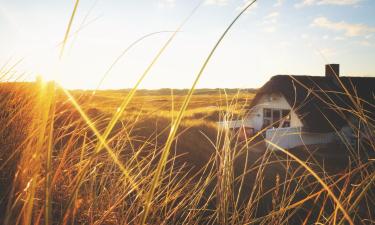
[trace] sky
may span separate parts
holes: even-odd
[[[177,28],[192,12],[195,7],[201,3],[199,7],[181,29],[142,82],[140,88],[156,89],[161,88],[190,88],[207,56],[224,30],[249,1],[237,0],[80,0],[62,59],[59,57],[61,45],[76,0],[0,0],[0,68],[5,69],[20,61],[12,70],[24,80],[32,80],[39,74],[47,80],[55,80],[63,86],[72,89],[95,89],[103,76],[113,63],[126,49],[143,36],[151,34],[130,48],[117,62],[98,88],[105,89],[117,89],[133,87],[158,52]],[[289,74],[324,75],[324,65],[328,63],[339,63],[341,75],[352,76],[375,76],[375,0],[258,0],[240,19],[229,32],[211,59],[198,84],[198,88],[258,88],[272,76],[278,74]]]

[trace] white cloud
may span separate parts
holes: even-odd
[[[236,10],[238,11],[242,11],[250,2],[249,0],[243,0],[243,4],[242,5],[237,7]],[[258,3],[256,2],[252,4],[245,12],[246,13],[248,13],[256,9],[257,7],[258,9]]]
[[[276,26],[268,26],[270,27],[266,27],[262,30],[268,33],[272,33],[276,31]]]
[[[275,18],[279,16],[279,12],[273,12],[269,14],[264,18],[267,19],[271,19]]]
[[[361,0],[321,0],[316,4],[321,5],[354,5],[358,4]]]
[[[304,0],[296,4],[295,5],[296,8],[299,8],[307,6],[318,5],[342,5],[340,6],[349,5],[356,5],[363,0]]]
[[[279,12],[273,12],[264,17],[263,23],[266,24],[276,24],[278,22]]]
[[[277,29],[278,18],[280,14],[279,13],[279,12],[274,11],[276,12],[272,12],[264,17],[263,24],[266,26],[262,30],[268,33],[272,33],[276,31]]]
[[[303,1],[294,5],[296,8],[300,8],[306,6],[310,6],[316,3],[316,0],[303,0]]]
[[[170,8],[175,6],[175,0],[158,0],[158,7],[163,8]]]
[[[363,36],[371,34],[375,32],[375,27],[371,27],[363,24],[357,24],[347,23],[343,21],[339,22],[330,21],[330,20],[324,17],[319,17],[315,19],[314,20],[311,25],[317,27],[323,28],[334,31],[339,32],[344,32],[345,36],[352,37],[359,36]]]
[[[276,3],[272,6],[277,7],[278,7],[282,5],[283,4],[283,0],[276,0]]]
[[[205,4],[210,5],[224,6],[228,4],[228,0],[205,0]]]
[[[337,55],[337,53],[334,49],[330,48],[324,48],[317,50],[318,52],[319,53],[325,57],[331,57]]]

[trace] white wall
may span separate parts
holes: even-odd
[[[242,127],[242,126],[246,127],[250,127],[254,128],[254,131],[257,132],[261,130],[263,126],[263,108],[287,109],[291,111],[291,127],[300,127],[304,126],[296,114],[291,108],[291,107],[282,94],[264,94],[259,100],[257,105],[256,105],[248,112],[247,117],[243,120],[233,121],[219,122],[218,125],[223,127],[234,128]]]
[[[284,97],[284,96],[280,94],[275,94],[269,95],[264,94],[259,100],[257,105],[253,107],[249,113],[247,119],[246,117],[247,124],[249,124],[256,130],[254,131],[258,131],[262,129],[263,121],[263,108],[290,109],[291,111],[291,127],[303,127],[302,123],[298,117],[293,110],[291,110],[291,107]]]
[[[266,140],[267,140],[283,148],[288,149],[293,148],[299,146],[317,144],[324,144],[331,143],[339,139],[335,132],[325,133],[310,133],[301,131],[301,127],[295,127],[293,128],[284,128],[270,129],[266,131]],[[275,149],[271,145],[267,144],[271,149]]]
[[[216,123],[220,126],[220,127],[232,129],[233,128],[248,127],[252,127],[252,123],[251,125],[250,121],[246,120],[234,120],[232,121],[221,121]]]

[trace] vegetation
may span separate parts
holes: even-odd
[[[215,50],[236,20],[253,3],[250,3],[227,28],[205,61],[191,89],[181,90],[137,91],[139,84],[173,38],[174,33],[152,62],[133,89],[117,91],[69,91],[53,83],[2,83],[0,90],[0,135],[1,199],[0,222],[4,224],[347,224],[374,224],[374,161],[368,153],[373,153],[375,130],[368,118],[362,116],[360,105],[353,112],[361,125],[357,127],[358,139],[356,148],[332,146],[340,155],[319,155],[319,149],[306,148],[290,151],[275,146],[280,151],[272,151],[260,143],[261,132],[252,137],[245,137],[241,130],[234,132],[222,126],[218,126],[216,122],[244,118],[254,94],[253,90],[195,90],[195,86]],[[4,67],[0,73],[0,78],[5,82],[8,72]],[[68,26],[64,41],[64,46],[69,34]],[[77,1],[69,26],[74,17]]]
[[[97,150],[101,143],[97,133],[103,134],[119,104],[128,91],[99,91],[93,96],[91,91],[74,91],[67,97],[64,91],[53,84],[21,84],[3,83],[1,89],[2,117],[1,144],[2,220],[3,224],[33,224],[52,223],[73,224],[88,223],[92,224],[139,223],[145,206],[145,198],[152,185],[152,180],[168,137],[171,124],[175,119],[184,98],[184,93],[177,95],[166,95],[165,91],[140,91],[131,101],[126,111],[115,124],[102,148]],[[205,90],[193,97],[171,146],[171,151],[152,200],[146,222],[150,224],[169,223],[175,224],[216,223],[226,224],[261,223],[341,223],[346,221],[339,206],[357,223],[371,223],[373,214],[373,173],[371,159],[363,161],[361,156],[349,159],[342,151],[339,156],[320,157],[311,148],[283,154],[265,149],[258,142],[259,138],[240,138],[240,134],[218,127],[216,121],[243,118],[254,94],[248,91]],[[76,108],[71,99],[75,99],[80,108]],[[338,202],[333,201],[332,194]]]

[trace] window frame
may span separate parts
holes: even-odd
[[[276,128],[283,127],[290,127],[291,125],[291,109],[273,108],[263,108],[263,122],[262,126],[263,128],[267,127],[271,125]],[[278,114],[277,119],[275,116]],[[270,114],[268,113],[269,111],[270,113]],[[267,121],[269,122],[264,122]],[[275,115],[274,113],[275,111]]]

